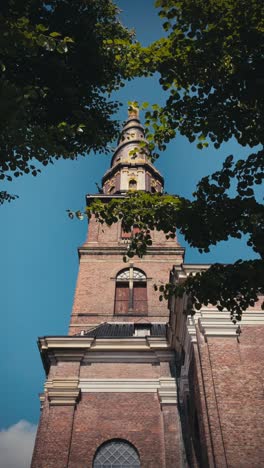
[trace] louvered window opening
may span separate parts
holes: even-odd
[[[134,447],[129,443],[125,441],[119,440],[112,440],[102,445],[97,452],[93,464],[93,468],[140,468],[140,462],[138,454]]]
[[[147,313],[147,279],[145,274],[141,270],[131,267],[130,268],[122,271],[117,275],[116,280],[115,307],[115,314],[126,314],[130,312],[132,313],[143,314]]]
[[[128,240],[135,236],[136,234],[140,232],[140,228],[137,226],[133,226],[129,232],[126,232],[122,227],[121,232],[121,239],[126,239]]]

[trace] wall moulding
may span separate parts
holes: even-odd
[[[53,379],[47,381],[45,385],[45,390],[47,393],[49,404],[52,406],[71,406],[75,405],[78,401],[80,397],[80,390],[78,387],[78,383],[79,383],[78,379]]]
[[[110,393],[114,392],[127,393],[144,392],[154,393],[158,392],[160,399],[167,400],[171,403],[173,398],[175,403],[177,402],[177,392],[175,378],[143,379],[91,379],[79,378],[79,388],[82,393]]]

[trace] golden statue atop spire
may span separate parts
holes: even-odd
[[[135,101],[129,103],[128,112],[129,119],[130,118],[134,118],[138,119],[139,117],[139,107],[137,102]]]

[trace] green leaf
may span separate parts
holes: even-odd
[[[57,32],[51,32],[49,35],[54,38],[62,36],[61,35],[61,34]]]
[[[67,43],[74,43],[75,42],[73,38],[67,36],[65,37],[64,37],[63,41]]]
[[[40,32],[45,32],[49,29],[47,27],[42,24],[37,24],[36,26],[36,30]]]
[[[170,29],[171,25],[171,23],[167,21],[168,22],[163,23],[163,28],[166,32],[167,31]]]

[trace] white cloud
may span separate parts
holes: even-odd
[[[37,426],[24,420],[22,420],[6,429],[0,430],[0,468],[29,468],[30,466],[33,448],[36,434]]]

